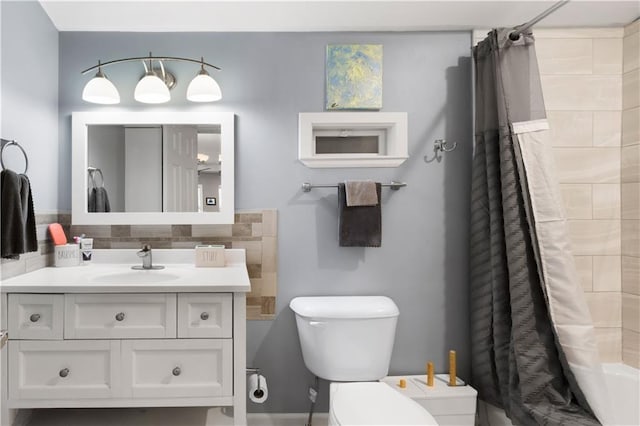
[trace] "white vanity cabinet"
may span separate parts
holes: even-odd
[[[61,405],[68,406],[75,400],[102,398],[226,398],[218,401],[227,404],[233,393],[232,294],[190,293],[186,294],[163,293],[159,294],[66,294],[62,295],[32,294],[8,294],[9,306],[19,306],[9,311],[8,324],[21,324],[18,328],[27,339],[9,337],[9,401],[24,406],[36,405],[29,401],[46,399],[49,406],[54,399]],[[50,318],[65,318],[63,332],[44,334],[38,323]],[[38,300],[50,300],[58,302],[61,297],[65,303],[37,304]],[[183,337],[176,334],[177,328],[187,331]],[[41,320],[34,322],[28,320],[39,316]],[[187,338],[191,335],[206,338]],[[181,401],[190,406],[190,401]],[[177,304],[179,298],[183,303]]]
[[[212,279],[203,279],[210,284],[200,286],[196,276],[191,276],[190,285],[118,285],[115,293],[114,287],[85,285],[55,285],[55,275],[61,269],[49,268],[41,274],[49,278],[48,292],[35,292],[39,287],[18,282],[38,283],[38,275],[7,281],[2,289],[3,327],[9,330],[8,348],[3,354],[3,404],[10,409],[30,408],[151,407],[184,406],[233,407],[233,424],[246,424],[246,319],[245,294],[249,287],[211,286]],[[230,274],[229,266],[218,270],[208,268],[208,274]],[[244,283],[246,267],[237,268]],[[206,274],[207,269],[196,272]]]

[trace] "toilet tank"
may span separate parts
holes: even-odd
[[[290,307],[295,313],[297,327],[304,361],[308,369],[318,377],[332,381],[369,381],[378,380],[387,375],[393,347],[397,320],[400,311],[390,298],[382,296],[343,296],[339,297],[295,297],[290,303]]]

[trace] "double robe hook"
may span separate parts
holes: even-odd
[[[450,147],[448,143],[445,139],[438,139],[434,141],[434,155],[432,159],[427,155],[424,156],[424,161],[427,163],[433,162],[434,160],[441,161],[442,153],[454,151],[457,147],[457,142],[453,142]]]

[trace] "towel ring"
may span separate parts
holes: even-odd
[[[20,150],[23,154],[25,161],[25,169],[23,173],[24,175],[27,172],[29,163],[27,154],[23,148],[17,141],[13,140],[10,140],[5,143],[4,142],[1,149],[0,150],[0,164],[4,170],[5,169],[6,169],[3,158],[4,151],[7,146],[13,145],[20,149]]]

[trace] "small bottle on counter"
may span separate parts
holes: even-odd
[[[93,238],[90,238],[84,237],[80,239],[80,250],[83,262],[91,261],[92,257],[93,242]]]

